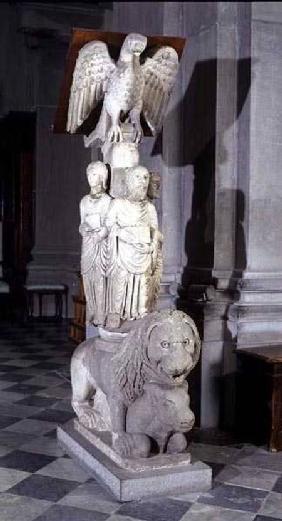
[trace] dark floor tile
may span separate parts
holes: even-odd
[[[14,342],[14,345],[18,347],[22,347],[24,351],[25,346],[27,348],[28,348],[30,344],[30,341],[26,340],[28,341],[22,341],[18,340]]]
[[[35,436],[34,435],[15,432],[13,432],[5,430],[0,430],[0,446],[3,445],[12,449],[18,449],[22,445],[31,441],[34,440]]]
[[[14,423],[18,422],[19,420],[19,418],[18,417],[4,416],[0,416],[0,429],[3,429]]]
[[[206,495],[202,495],[197,501],[201,503],[219,506],[227,508],[251,512],[257,513],[260,508],[263,500],[269,492],[265,491],[259,490],[238,486],[226,485],[217,485]]]
[[[5,390],[5,391],[10,392],[18,392],[18,393],[30,395],[42,390],[46,388],[43,386],[31,385],[19,383],[19,384],[14,385],[6,389]]]
[[[135,501],[123,505],[116,513],[120,515],[135,517],[147,521],[179,521],[190,507],[191,503],[164,498],[163,500],[139,501]]]
[[[212,477],[213,479],[222,471],[225,466],[225,464],[221,463],[217,463],[206,461],[204,461],[208,466],[212,468]]]
[[[279,521],[279,518],[275,517],[276,518],[261,515],[257,515],[254,520],[255,521]]]
[[[30,396],[25,398],[18,401],[17,400],[17,405],[21,405],[19,404],[26,405],[42,407],[49,407],[51,406],[59,400],[51,398],[36,396]]]
[[[9,489],[9,493],[31,497],[38,499],[46,500],[55,502],[58,501],[67,494],[80,485],[80,483],[67,480],[44,476],[37,474],[33,474],[35,475],[30,476]]]
[[[31,354],[32,353],[36,353],[36,346],[32,347],[27,347],[13,346],[13,352],[14,352],[21,355],[25,355],[27,356]]]
[[[60,385],[60,388],[67,389],[71,389],[71,382],[69,381],[65,381],[64,383]]]
[[[24,357],[25,360],[29,360],[42,361],[49,359],[50,359],[50,355],[31,354],[28,355]]]
[[[41,362],[41,363],[31,366],[36,369],[36,368],[50,370],[60,369],[61,365],[62,364],[58,364],[50,362]]]
[[[49,431],[42,436],[46,437],[49,437],[55,439],[57,438],[57,429],[52,429],[54,430]]]
[[[52,407],[53,409],[67,411],[72,413],[74,412],[71,404],[71,400],[63,399],[59,400],[58,400],[56,404],[52,405]]]
[[[282,475],[276,482],[273,488],[274,493],[275,492],[282,493]],[[281,467],[281,471],[282,473],[282,469]]]
[[[11,468],[28,472],[35,472],[50,463],[57,458],[40,454],[36,454],[18,450],[16,450],[0,458],[0,467]]]
[[[83,509],[71,507],[60,505],[55,505],[50,508],[43,513],[33,521],[104,521],[109,518],[109,514],[105,514],[100,512],[88,511]]]
[[[63,411],[54,409],[46,409],[44,410],[39,412],[30,417],[31,419],[35,419],[47,421],[60,423],[64,423],[66,422],[75,416],[75,414],[67,411]]]
[[[13,372],[14,372],[14,371],[19,369],[19,367],[14,365],[8,365],[0,364],[0,372],[6,373]]]
[[[8,372],[10,373],[6,373],[0,376],[0,381],[8,381],[15,382],[19,383],[29,379],[32,377],[30,375],[18,374],[12,373]]]

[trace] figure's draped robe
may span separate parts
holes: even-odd
[[[82,236],[81,271],[87,305],[86,308],[86,322],[98,325],[103,325],[106,317],[106,281],[105,277],[106,273],[107,247],[106,239],[99,241],[95,240],[96,235],[104,225],[106,216],[110,205],[111,199],[107,194],[103,194],[99,199],[93,198],[89,195],[85,196],[80,203],[81,221],[81,225],[86,224],[93,231],[85,233],[80,225],[80,232]]]
[[[138,319],[148,312],[148,284],[153,272],[153,237],[158,227],[156,210],[152,203],[147,201],[135,202],[123,199],[115,199],[112,203],[106,221],[106,225],[109,230],[108,242],[107,295],[107,313],[118,314],[122,320]]]

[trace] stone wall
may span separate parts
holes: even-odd
[[[113,23],[119,31],[129,19],[131,25],[126,30],[137,30],[133,20],[141,20],[141,28],[148,33],[159,32],[187,37],[187,41],[181,64],[180,73],[164,128],[162,143],[158,141],[153,148],[152,157],[162,172],[162,194],[160,204],[161,225],[165,237],[164,250],[164,301],[166,305],[172,301],[191,314],[197,321],[203,340],[201,368],[201,390],[200,421],[202,426],[213,427],[217,425],[232,426],[235,405],[236,347],[281,342],[281,272],[282,266],[280,209],[281,195],[280,169],[282,148],[280,143],[281,97],[281,71],[279,60],[282,42],[281,25],[282,10],[281,3],[267,2],[165,2],[152,13],[153,5],[146,4],[117,3],[114,9]],[[175,293],[175,283],[179,283],[177,300]]]
[[[44,282],[63,283],[69,285],[70,301],[69,309],[72,316],[71,294],[76,293],[78,286],[77,273],[79,269],[80,253],[80,237],[78,233],[79,213],[79,199],[88,189],[85,174],[85,168],[90,159],[90,151],[84,149],[82,138],[54,135],[52,131],[54,111],[57,105],[60,86],[63,77],[66,57],[72,27],[84,27],[100,29],[111,25],[112,7],[110,3],[104,5],[69,2],[46,3],[32,2],[5,2],[0,4],[0,41],[1,45],[0,76],[1,95],[0,102],[0,113],[3,118],[11,111],[21,111],[36,112],[36,155],[35,206],[36,210],[35,229],[35,242],[31,261],[28,267],[28,282]],[[47,313],[52,313],[52,300],[45,299]]]

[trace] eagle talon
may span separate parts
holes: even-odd
[[[139,129],[136,130],[136,133],[134,141],[136,143],[140,143],[141,140],[143,136],[143,133],[141,127],[139,131]]]
[[[113,125],[110,129],[108,135],[108,137],[109,141],[114,142],[114,143],[123,141],[123,138],[120,126],[118,125]]]

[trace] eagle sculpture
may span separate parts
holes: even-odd
[[[106,43],[99,41],[92,41],[83,46],[79,52],[74,70],[68,112],[67,132],[74,133],[80,127],[100,101],[104,99],[100,118],[95,128],[86,139],[86,147],[97,140],[114,142],[123,141],[121,121],[130,122],[134,128],[134,141],[139,142],[143,136],[140,120],[141,112],[153,135],[161,129],[168,103],[179,65],[178,55],[174,48],[167,46],[160,47],[151,57],[147,57],[144,63],[140,65],[140,56],[147,47],[147,38],[143,35],[131,33],[124,40],[117,63],[111,58]]]

